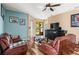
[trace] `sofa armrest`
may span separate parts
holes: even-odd
[[[27,50],[27,45],[22,45],[24,46],[20,46],[12,49],[8,49],[3,53],[6,55],[21,55],[26,54]]]

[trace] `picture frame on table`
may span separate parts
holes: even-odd
[[[71,15],[71,27],[79,27],[79,13],[77,14],[75,14]]]

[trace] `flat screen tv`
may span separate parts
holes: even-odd
[[[53,28],[59,28],[59,23],[58,22],[56,23],[51,23],[50,25],[50,29]]]

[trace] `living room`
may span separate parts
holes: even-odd
[[[79,54],[79,42],[78,37],[79,39],[78,33],[79,35],[78,31],[79,32],[78,28],[79,24],[79,13],[78,15],[79,9],[79,4],[60,4],[46,3],[48,4],[40,3],[21,3],[17,4],[19,3],[13,3],[15,4],[11,3],[12,4],[6,3],[2,3],[4,4],[0,4],[1,7],[0,8],[1,10],[0,15],[1,13],[0,24],[1,22],[0,29],[1,27],[0,32],[0,39],[3,41],[0,41],[0,54],[7,55],[59,55],[57,54],[61,55],[65,54],[67,55],[76,54],[74,55]],[[54,27],[55,26],[57,30],[56,31],[61,34],[57,35],[59,34],[54,34],[55,30],[50,33],[49,32],[47,36],[46,34],[46,30],[51,29],[49,28],[56,29],[52,27]],[[6,39],[8,39],[7,43],[3,43],[7,41],[3,39],[6,37],[9,37]],[[65,48],[62,49],[62,46],[63,44]],[[7,44],[9,45],[6,45],[6,49],[4,44]],[[66,44],[62,43],[64,42],[68,43]],[[61,44],[59,42],[62,41]],[[54,37],[54,35],[55,35],[57,36]],[[56,27],[57,25],[58,27],[58,28]],[[59,46],[61,45],[61,48]],[[63,50],[61,52],[61,49]],[[49,36],[52,35],[53,35],[53,36]],[[67,39],[69,40],[64,40]],[[14,6],[15,5],[17,6]],[[51,47],[52,46],[54,47]],[[67,52],[66,50],[67,49]]]

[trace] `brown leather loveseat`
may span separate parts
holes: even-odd
[[[26,44],[24,45],[13,48],[10,48],[10,46],[6,37],[0,37],[0,54],[3,55],[22,55],[26,54],[27,49],[27,45]]]

